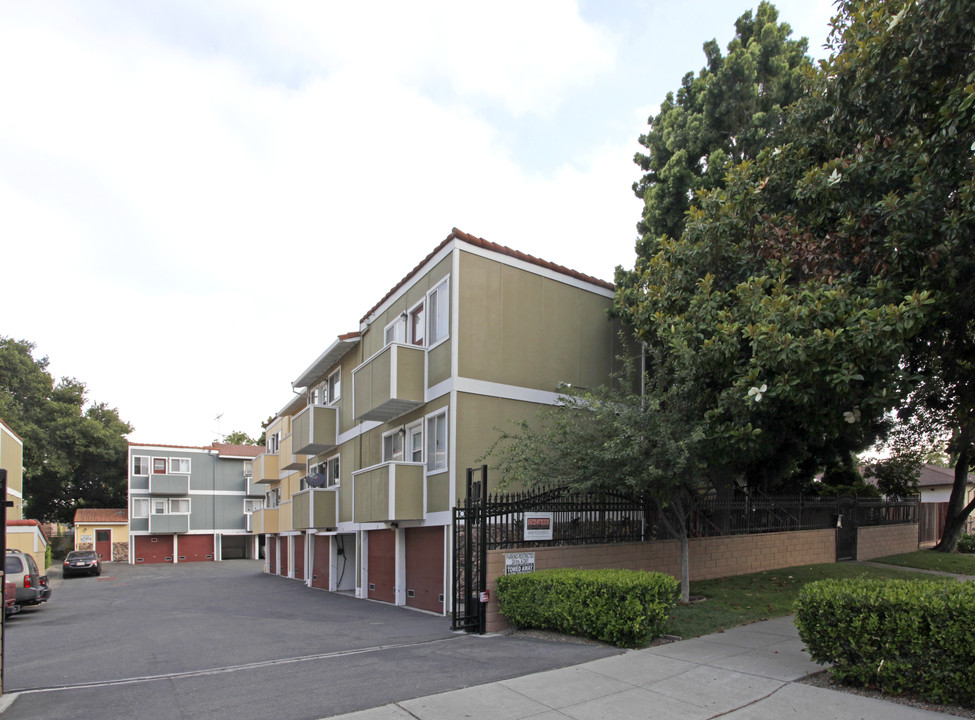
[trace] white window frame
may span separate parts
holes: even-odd
[[[243,473],[244,477],[253,477],[253,460],[244,460],[243,463]]]
[[[150,505],[149,498],[137,497],[132,499],[132,518],[148,518],[149,516]],[[141,510],[136,509],[140,506],[145,509]]]
[[[151,457],[151,470],[152,474],[168,474],[169,465],[167,457]],[[162,470],[157,472],[156,467],[157,463],[161,463]]]
[[[425,300],[422,300],[408,310],[406,322],[407,322],[407,342],[414,346],[421,347],[425,346],[426,330],[426,305]],[[420,337],[416,338],[416,328],[419,324],[420,332]],[[419,323],[415,322],[415,316],[420,313]]]
[[[449,338],[450,326],[449,277],[446,277],[427,293],[425,310],[427,326],[426,331],[426,345],[431,348]]]
[[[402,313],[384,327],[384,347],[394,343],[405,343],[407,332],[407,318],[406,313]]]
[[[264,498],[244,498],[244,514],[251,514],[264,508]],[[256,507],[253,504],[258,503]]]
[[[280,501],[280,488],[274,488],[269,490],[265,494],[265,503],[264,507],[268,509],[273,509],[279,507]]]
[[[132,470],[131,474],[134,476],[149,476],[151,465],[149,456],[139,455],[132,455]],[[137,468],[137,463],[144,468],[144,472],[140,472]]]
[[[326,487],[339,487],[341,482],[341,469],[340,456],[337,454],[326,459],[323,463],[327,480]]]
[[[395,462],[403,462],[405,455],[405,430],[402,426],[392,431],[384,433],[382,437],[382,463]],[[387,443],[389,446],[389,452],[387,452]],[[397,439],[399,447],[397,452]]]
[[[191,502],[190,498],[169,498],[168,505],[169,514],[189,515],[191,511]],[[174,505],[181,504],[186,503],[186,511],[174,509]]]
[[[424,434],[423,429],[424,425],[423,421],[419,421],[406,427],[406,439],[404,445],[404,457],[407,462],[422,463],[424,456]],[[414,439],[419,438],[419,455],[417,458],[414,446]]]
[[[281,431],[276,432],[266,436],[266,454],[278,454],[279,450]]]
[[[150,508],[152,515],[163,515],[168,514],[168,502],[162,498],[152,498]],[[156,508],[162,508],[160,510]]]
[[[183,474],[187,475],[191,474],[191,462],[190,458],[182,457],[170,457],[168,463],[168,470],[169,474]],[[186,470],[178,469],[180,470],[174,469],[174,463],[178,463],[181,468],[183,463],[185,463]]]
[[[433,474],[446,471],[449,465],[449,436],[448,413],[447,407],[425,417],[426,435],[426,474]],[[443,448],[441,452],[436,452],[437,437],[436,428],[442,420],[443,431]]]
[[[329,374],[324,384],[325,390],[325,396],[323,404],[327,405],[331,405],[341,399],[341,367]]]

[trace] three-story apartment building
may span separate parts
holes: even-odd
[[[465,494],[465,468],[477,465],[507,422],[533,418],[540,407],[556,402],[560,382],[592,387],[607,382],[622,351],[617,324],[608,315],[614,297],[612,284],[472,236],[456,229],[362,317],[357,330],[340,336],[291,383],[296,396],[280,410],[267,430],[267,448],[254,462],[254,482],[266,486],[265,507],[254,515],[254,531],[266,536],[266,570],[319,588],[441,613],[450,610],[450,531],[452,509]]]
[[[264,488],[254,484],[252,470],[254,458],[261,453],[261,447],[215,443],[209,446],[148,445],[130,443],[128,462],[129,528],[129,563],[171,563],[259,557],[259,538],[251,530],[251,514],[263,506]]]

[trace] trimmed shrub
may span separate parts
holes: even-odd
[[[975,553],[975,535],[965,534],[960,537],[957,546],[957,551],[961,553]]]
[[[914,694],[931,701],[975,706],[975,584],[941,581],[847,579],[816,581],[802,588],[795,604],[795,621],[801,637],[813,659],[819,663],[832,663],[831,674],[838,682],[876,688],[892,694]]]
[[[497,592],[500,612],[519,627],[555,630],[569,634],[586,636],[622,647],[642,646],[662,634],[664,625],[679,597],[679,584],[673,577],[661,573],[614,569],[596,570],[556,569],[498,577]]]

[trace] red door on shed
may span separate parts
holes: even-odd
[[[276,574],[278,545],[276,537],[266,537],[266,555],[268,559],[269,567],[269,573]]]
[[[440,526],[432,527],[406,528],[405,535],[406,606],[443,614],[444,604],[444,528]]]
[[[214,561],[214,535],[177,535],[177,554],[178,562],[189,562]]]
[[[287,576],[289,571],[289,548],[290,544],[287,536],[280,536],[279,541],[280,550],[279,557],[280,564],[279,573],[282,576]]]
[[[294,537],[294,577],[301,580],[305,580],[304,561],[304,555],[305,539],[304,535],[299,535]]]
[[[100,557],[103,562],[111,562],[113,559],[112,552],[111,529],[95,529],[95,546],[96,552]]]
[[[134,536],[134,558],[136,563],[173,563],[173,535],[152,535],[150,536]]]
[[[395,529],[368,531],[368,598],[391,603],[395,602]]]
[[[312,578],[311,583],[312,587],[324,589],[328,590],[329,584],[330,554],[331,538],[328,536],[315,536],[313,547]]]

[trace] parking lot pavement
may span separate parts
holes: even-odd
[[[263,574],[259,561],[226,561],[219,563],[142,566],[107,564],[101,577],[62,579],[52,571],[53,601],[8,619],[4,689],[16,698],[3,713],[4,720],[35,718],[224,718],[236,720],[272,717],[317,718],[580,663],[617,653],[611,648],[499,636],[479,637],[450,632],[448,618],[306,588],[301,582]]]

